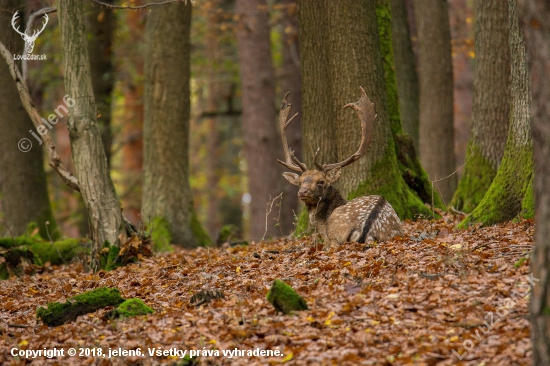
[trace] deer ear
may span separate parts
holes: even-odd
[[[281,174],[291,183],[298,186],[302,186],[301,185],[299,181],[300,176],[298,174],[287,172],[285,172]]]
[[[336,167],[336,168],[330,170],[325,173],[326,180],[330,183],[334,182],[335,181],[339,178],[341,172],[341,168],[340,167]]]

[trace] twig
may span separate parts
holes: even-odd
[[[458,214],[464,215],[467,216],[468,214],[457,209],[452,206],[450,206],[449,209],[450,210]]]
[[[260,239],[260,243],[264,241],[266,234],[267,236],[268,226],[268,217],[272,210],[273,206],[274,203],[276,199],[281,198],[282,201],[282,198],[283,192],[281,192],[281,193],[272,199],[270,195],[270,200],[268,201],[266,210],[266,214],[265,231],[263,236],[261,240]],[[279,209],[279,213],[280,215],[280,211]]]
[[[187,0],[167,0],[162,2],[154,3],[148,3],[143,5],[135,6],[122,6],[110,4],[99,0],[89,0],[91,1],[99,4],[106,7],[114,9],[127,9],[136,10],[145,8],[151,6],[156,5],[160,5],[177,2],[183,2],[187,3]],[[193,3],[193,0],[191,0],[191,3]]]
[[[32,327],[34,326],[24,324],[20,324],[8,323],[9,328],[10,327],[17,328],[25,328]]]

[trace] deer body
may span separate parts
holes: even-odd
[[[359,197],[347,202],[332,184],[340,175],[341,168],[352,163],[365,154],[369,143],[368,135],[372,133],[376,116],[374,112],[374,106],[368,99],[362,87],[362,97],[358,102],[349,104],[344,107],[352,107],[360,117],[362,134],[361,144],[357,152],[342,162],[328,165],[317,164],[315,153],[315,164],[319,170],[308,170],[304,163],[299,162],[288,147],[284,131],[294,117],[286,121],[290,107],[285,98],[281,107],[280,120],[281,133],[286,162],[278,161],[288,168],[297,172],[302,172],[302,175],[286,172],[282,175],[291,183],[300,187],[297,197],[305,203],[309,215],[310,223],[323,238],[325,242],[331,245],[337,245],[352,241],[365,243],[370,240],[384,241],[403,234],[400,221],[394,209],[383,197],[374,195]]]

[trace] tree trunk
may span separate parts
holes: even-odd
[[[391,20],[393,52],[401,121],[402,126],[404,131],[411,136],[416,151],[419,151],[419,86],[415,58],[412,48],[406,5],[404,0],[391,0]]]
[[[391,129],[377,21],[375,3],[367,0],[357,1],[320,2],[311,0],[300,1],[299,12],[302,77],[302,97],[304,114],[303,121],[305,162],[311,167],[315,150],[320,147],[319,160],[323,163],[331,163],[345,159],[357,150],[360,138],[359,121],[354,113],[341,110],[344,105],[359,99],[360,93],[357,86],[362,86],[375,106],[377,120],[370,147],[366,155],[353,164],[345,168],[336,184],[343,196],[349,198],[367,194],[380,194],[388,200],[401,218],[412,218],[419,214],[430,214],[418,196],[406,184],[400,174]]]
[[[444,178],[451,174],[455,169],[453,117],[453,79],[451,53],[450,31],[447,2],[439,0],[415,0],[415,15],[418,32],[418,39],[420,99],[419,132],[420,160],[432,181]],[[456,174],[434,184],[446,203],[451,199],[456,187]]]
[[[297,158],[302,160],[302,109],[301,92],[300,55],[298,32],[297,5],[296,0],[285,0],[282,2],[286,5],[283,23],[283,62],[282,66],[283,76],[281,80],[281,87],[283,94],[289,91],[292,102],[292,107],[293,113],[298,113],[298,115],[288,127],[286,131],[287,140]],[[298,214],[298,200],[295,187],[284,183],[283,188],[284,195],[281,210],[281,229],[284,235],[293,231],[294,213]]]
[[[124,233],[124,224],[121,210],[112,180],[109,174],[108,166],[97,122],[97,114],[92,85],[87,41],[84,26],[84,2],[70,0],[58,0],[58,14],[63,45],[64,71],[65,88],[68,96],[74,100],[73,106],[69,108],[68,128],[71,140],[72,156],[83,199],[85,203],[93,242],[91,262],[92,269],[97,270],[99,266],[99,252],[106,241],[111,245],[118,245],[120,234]]]
[[[496,174],[503,155],[508,131],[510,108],[510,59],[508,5],[506,1],[498,0],[485,1],[479,0],[476,3],[475,61],[474,78],[474,91],[470,141],[465,170],[451,203],[454,207],[465,212],[471,212],[481,201]]]
[[[90,36],[89,38],[89,55],[94,94],[99,115],[98,122],[108,164],[110,165],[111,157],[112,138],[111,125],[111,95],[114,85],[114,72],[112,62],[112,42],[114,26],[114,18],[112,9],[97,4],[89,3],[87,15],[87,25]],[[112,0],[106,0],[105,3],[112,3]]]
[[[461,223],[463,227],[471,223],[480,222],[484,225],[491,225],[513,219],[519,214],[525,217],[533,217],[533,148],[530,125],[531,94],[530,93],[529,78],[525,47],[522,33],[518,25],[518,16],[516,8],[516,0],[509,0],[509,43],[511,58],[511,111],[509,131],[503,158],[498,172],[482,200],[470,215]]]
[[[531,79],[532,96],[531,121],[534,150],[534,174],[535,219],[535,245],[531,261],[533,277],[540,280],[531,290],[531,302],[530,306],[533,365],[540,366],[550,366],[550,273],[548,269],[550,265],[550,190],[550,167],[548,163],[550,159],[550,106],[548,102],[550,98],[550,51],[550,5],[547,0],[518,0],[520,10],[522,27],[525,36]]]
[[[30,129],[36,134],[34,127],[28,115],[23,107],[16,87],[6,64],[3,60],[0,64],[0,126],[0,188],[3,214],[4,220],[9,229],[5,234],[21,235],[31,221],[37,223],[42,237],[56,239],[59,235],[49,201],[42,148],[29,132]],[[22,54],[24,41],[15,33],[10,25],[11,18],[20,4],[20,0],[0,0],[0,32],[0,41],[6,45],[14,54]],[[3,227],[0,231],[5,232]],[[25,149],[31,146],[30,150]],[[34,141],[34,146],[30,145]]]
[[[282,169],[276,166],[276,157],[282,153],[282,146],[276,128],[276,114],[274,90],[274,72],[272,61],[270,38],[269,16],[266,0],[235,0],[235,12],[239,18],[237,28],[237,42],[242,86],[243,124],[243,134],[249,184],[249,192],[251,196],[250,237],[254,240],[280,235],[281,231],[275,226],[279,208],[275,206],[280,202],[275,202],[270,217],[266,218],[266,212],[271,200],[282,192]]]
[[[146,222],[163,216],[168,222],[174,243],[188,247],[210,244],[210,240],[197,220],[193,213],[191,192],[189,184],[189,153],[188,149],[190,108],[190,34],[191,4],[179,2],[154,7],[150,12],[146,28],[145,95],[143,216]]]

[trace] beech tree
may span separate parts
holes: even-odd
[[[188,247],[194,247],[198,245],[208,245],[212,242],[193,213],[191,190],[189,183],[189,158],[190,78],[190,40],[191,2],[177,2],[156,6],[150,11],[146,27],[145,94],[144,115],[144,160],[143,215],[145,220],[165,219],[168,223],[174,243]]]
[[[456,188],[456,175],[449,176],[455,169],[453,113],[453,76],[452,69],[450,28],[448,16],[448,6],[446,1],[436,0],[416,0],[414,4],[416,22],[418,34],[418,62],[420,93],[419,137],[420,159],[431,180],[438,180],[450,176],[435,184],[445,201],[449,202]]]
[[[474,88],[472,118],[470,126],[471,134],[464,172],[450,205],[459,210],[470,213],[479,204],[494,178],[501,162],[507,137],[510,113],[510,59],[508,1],[496,0],[488,1],[476,1]]]
[[[355,1],[321,2],[310,0],[300,1],[298,16],[299,24],[303,114],[304,158],[306,165],[311,166],[315,151],[319,148],[319,162],[324,163],[338,162],[354,153],[359,145],[359,127],[355,115],[342,110],[342,106],[359,99],[360,94],[358,86],[363,86],[369,98],[374,104],[377,115],[377,121],[373,134],[372,144],[367,154],[354,164],[343,169],[341,176],[336,185],[344,197],[350,198],[367,194],[380,194],[388,200],[401,218],[412,218],[419,214],[430,214],[417,193],[407,185],[401,174],[397,157],[388,108],[388,101],[375,2],[365,0]],[[392,125],[401,129],[398,117]],[[396,104],[391,110],[399,110]],[[292,95],[288,99],[292,104]]]
[[[49,200],[42,147],[36,143],[27,152],[27,142],[22,139],[31,137],[29,130],[34,129],[32,122],[22,105],[17,89],[6,63],[2,61],[0,65],[0,127],[0,187],[2,207],[5,223],[8,227],[7,234],[20,235],[24,232],[30,222],[37,223],[42,237],[46,238],[50,236],[54,239],[59,236]],[[0,41],[8,47],[11,54],[22,54],[24,43],[10,25],[11,18],[20,5],[20,0],[0,0]],[[46,222],[50,223],[46,229]]]
[[[503,158],[497,173],[485,195],[479,204],[467,218],[461,223],[463,227],[471,223],[480,222],[484,225],[490,225],[510,220],[519,215],[526,217],[532,217],[534,208],[533,189],[533,148],[530,123],[531,97],[526,52],[522,32],[518,25],[518,15],[516,7],[516,0],[509,0],[509,43],[511,58],[511,105],[510,124]]]
[[[550,365],[550,300],[548,296],[550,289],[550,273],[548,269],[550,265],[550,196],[548,187],[550,186],[550,168],[548,164],[550,157],[550,107],[550,86],[547,82],[550,78],[550,25],[548,21],[550,17],[550,5],[548,1],[542,0],[519,0],[522,29],[525,35],[532,93],[532,103],[530,112],[534,151],[534,166],[535,228],[535,245],[531,260],[531,266],[534,278],[539,280],[531,290],[531,301],[530,306],[533,365]]]

